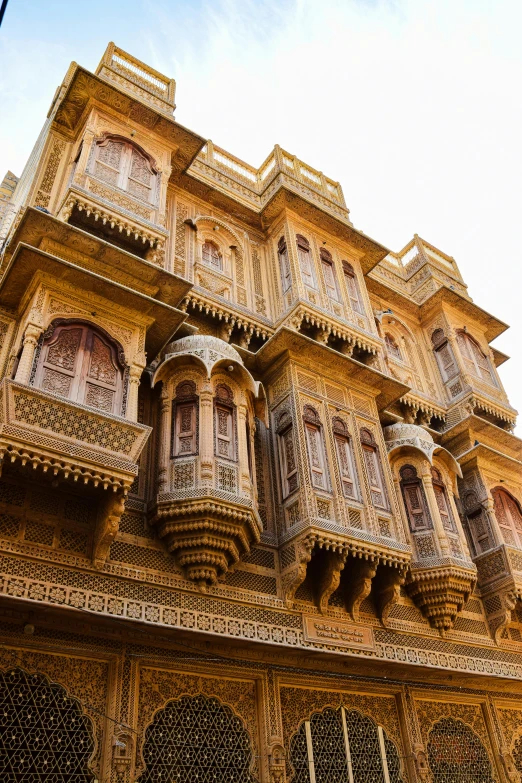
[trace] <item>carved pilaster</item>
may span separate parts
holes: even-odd
[[[158,473],[157,484],[158,494],[167,491],[169,480],[168,474],[170,455],[170,439],[169,434],[170,430],[169,426],[170,416],[170,401],[167,388],[164,383],[161,391],[160,400],[159,423],[159,434],[160,440]]]
[[[25,384],[29,383],[32,365],[36,348],[39,338],[43,331],[43,327],[30,322],[26,328],[23,340],[23,347],[15,378],[17,382]]]
[[[206,382],[200,392],[200,413],[201,417],[200,426],[200,455],[201,487],[211,487],[213,478],[214,447],[213,442],[213,393],[210,383]]]

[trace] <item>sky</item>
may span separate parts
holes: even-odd
[[[522,213],[522,48],[518,37],[522,24],[522,4],[517,0],[185,0],[90,0],[89,4],[59,0],[10,0],[0,33],[0,176],[9,168],[19,176],[48,110],[55,91],[72,60],[94,71],[109,40],[177,81],[175,119],[257,168],[276,143],[341,184],[354,225],[391,249],[400,250],[416,233],[456,259],[474,302],[512,326],[493,345],[513,358],[499,369],[512,405],[522,413]]]

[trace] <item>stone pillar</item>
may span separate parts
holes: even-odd
[[[95,128],[91,126],[87,126],[83,136],[81,152],[74,169],[74,183],[83,186],[85,186],[86,173],[90,155],[96,134],[95,132]]]
[[[42,327],[30,322],[26,328],[23,340],[23,349],[16,372],[15,381],[24,384],[28,384],[30,379],[31,371],[35,352],[38,341],[43,331]]]
[[[206,381],[201,390],[200,395],[200,418],[199,422],[200,442],[200,457],[201,483],[202,487],[212,488],[213,484],[214,452],[214,424],[213,395],[212,387],[209,381]]]
[[[157,488],[158,494],[168,491],[169,484],[170,446],[170,419],[171,401],[165,381],[163,383],[160,398],[159,429],[159,436],[160,440],[159,449],[158,482]]]
[[[129,373],[129,383],[126,416],[130,421],[138,421],[138,391],[144,366],[135,362],[131,365]]]
[[[434,529],[439,545],[440,553],[442,557],[452,557],[447,537],[440,516],[432,482],[431,467],[427,461],[424,461],[421,470],[421,477],[430,511],[431,517],[433,521]]]

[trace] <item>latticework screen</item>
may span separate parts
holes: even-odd
[[[313,714],[309,721],[305,721],[293,737],[290,744],[291,783],[401,783],[400,764],[399,756],[394,744],[387,738],[382,728],[378,726],[369,718],[354,710],[325,708],[322,712]]]
[[[143,755],[146,769],[139,779],[139,783],[196,783],[217,783],[222,780],[231,783],[256,783],[251,771],[253,755],[250,737],[240,718],[235,715],[230,707],[222,704],[216,699],[199,695],[194,697],[185,696],[178,700],[170,702],[157,713],[152,723],[146,731]]]
[[[479,737],[464,722],[451,718],[443,718],[434,725],[429,734],[428,751],[429,764],[433,777],[433,783],[493,783],[491,764],[486,750]]]
[[[79,704],[69,697],[62,686],[49,683],[45,676],[29,674],[18,668],[5,672],[0,672],[0,780],[5,783],[90,783],[95,777],[87,768],[88,762],[93,753],[94,743],[89,719],[82,714]]]

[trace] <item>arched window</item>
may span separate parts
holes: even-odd
[[[404,465],[400,470],[400,485],[410,528],[412,532],[416,532],[433,528],[433,525],[425,495],[424,488],[415,468],[410,465]]]
[[[487,752],[480,738],[462,721],[451,718],[443,718],[434,725],[429,733],[428,748],[428,759],[433,778],[433,783],[493,783],[493,778],[491,766]]]
[[[203,264],[219,271],[222,271],[223,267],[223,262],[222,255],[219,250],[219,249],[215,243],[207,240],[202,247],[202,260]]]
[[[455,377],[458,373],[458,367],[454,357],[452,349],[444,332],[440,327],[433,332],[431,338],[435,355],[441,376],[444,383]]]
[[[58,321],[53,323],[44,335],[35,376],[35,385],[43,390],[92,407],[107,413],[122,414],[123,381],[124,375],[124,361],[122,349],[102,330],[82,322],[64,322]]]
[[[298,487],[298,479],[297,460],[294,442],[292,418],[288,412],[283,412],[279,418],[277,425],[277,431],[278,449],[282,487],[282,498],[284,499],[294,492]]]
[[[378,507],[387,508],[388,504],[379,451],[372,432],[366,428],[360,429],[360,437],[366,472],[369,484],[372,504]]]
[[[140,783],[159,783],[160,781],[182,783],[225,781],[232,783],[256,783],[251,771],[255,763],[250,736],[242,721],[229,706],[222,704],[216,697],[196,696],[184,696],[178,700],[169,702],[165,707],[157,712],[152,723],[146,728],[143,754],[146,770],[138,779]]]
[[[361,293],[357,276],[353,267],[349,262],[343,260],[342,264],[345,282],[346,284],[352,309],[358,314],[365,315],[365,311]]]
[[[356,474],[351,441],[347,427],[343,420],[338,417],[334,417],[332,421],[332,425],[341,481],[343,494],[346,498],[357,499],[358,494],[357,489]]]
[[[278,243],[278,254],[283,294],[289,290],[291,286],[291,273],[288,252],[285,239],[281,237]]]
[[[237,459],[236,436],[235,405],[234,407],[233,394],[230,388],[224,384],[217,385],[214,406],[215,456],[235,461]]]
[[[135,197],[148,203],[154,203],[156,196],[158,173],[151,157],[136,145],[128,141],[123,137],[114,135],[105,137],[96,143],[94,173],[97,178],[126,191]]]
[[[394,337],[390,333],[385,333],[385,343],[387,351],[389,356],[402,362],[403,358],[400,348]]]
[[[196,386],[193,381],[187,380],[180,383],[176,388],[176,396],[172,403],[173,409],[173,424],[172,457],[180,457],[198,454],[199,401],[196,391]]]
[[[290,740],[289,760],[294,772],[291,783],[333,782],[338,783],[401,783],[400,759],[395,745],[387,736],[382,727],[375,724],[372,719],[354,710],[349,710],[343,707],[335,709],[328,707],[321,712],[313,713],[309,720],[304,721]]]
[[[512,496],[506,491],[500,488],[496,488],[492,490],[495,515],[502,535],[505,543],[514,545],[520,548],[522,540],[522,514],[518,504]]]
[[[464,362],[464,366],[468,372],[490,384],[495,385],[494,375],[488,357],[485,356],[477,342],[468,334],[460,329],[457,333],[457,340]]]
[[[431,471],[433,488],[441,520],[444,528],[451,532],[456,532],[456,528],[451,507],[446,488],[440,473],[436,468],[432,468]]]
[[[327,474],[322,425],[317,411],[311,406],[305,404],[303,412],[303,417],[305,429],[307,448],[312,484],[313,487],[324,490],[328,489],[328,479]]]
[[[333,259],[330,253],[325,248],[321,248],[320,253],[321,263],[326,291],[329,298],[338,301],[339,299],[339,294]]]
[[[90,783],[96,778],[87,766],[95,748],[91,722],[82,712],[79,703],[70,697],[62,686],[50,683],[44,675],[29,674],[18,667],[5,672],[0,672],[0,713],[2,717],[0,732],[0,761],[2,783],[17,783],[21,781],[73,781],[77,783]]]
[[[299,263],[304,284],[309,287],[316,288],[315,277],[313,269],[313,260],[310,245],[307,239],[299,234],[296,237],[297,248]]]

